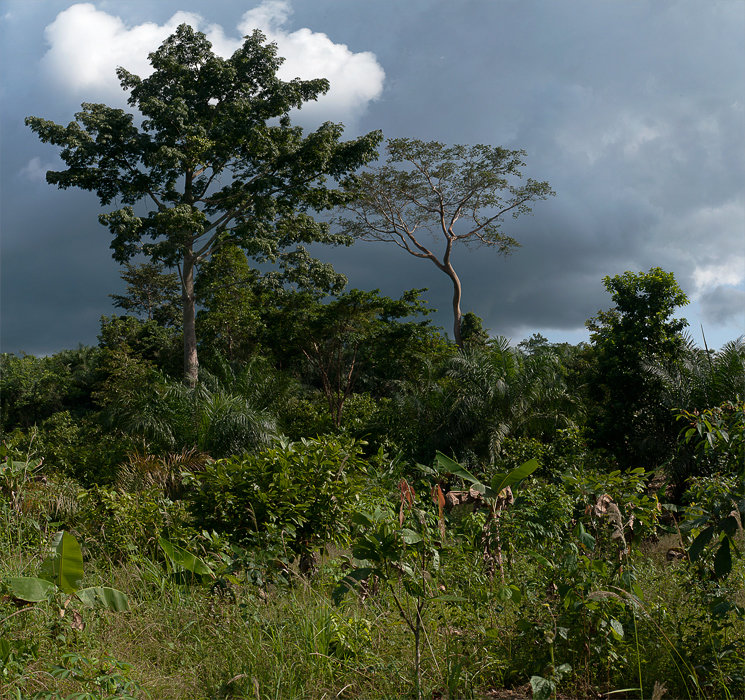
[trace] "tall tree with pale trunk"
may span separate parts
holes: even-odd
[[[521,183],[524,151],[484,145],[467,146],[461,145],[447,146],[442,143],[400,138],[387,141],[387,164],[368,170],[355,178],[354,198],[346,208],[349,215],[339,219],[340,230],[363,240],[391,242],[413,256],[429,260],[450,278],[453,288],[454,339],[457,345],[462,346],[461,321],[462,284],[453,264],[452,256],[456,245],[478,244],[496,248],[505,255],[519,243],[501,230],[504,217],[511,214],[515,218],[531,211],[530,204],[554,194],[548,183],[529,179]]]
[[[47,172],[47,181],[61,188],[75,187],[96,192],[104,207],[115,200],[123,206],[98,218],[113,233],[113,256],[121,264],[142,253],[154,262],[178,268],[182,296],[185,381],[194,386],[199,375],[195,326],[195,277],[200,263],[229,241],[235,243],[255,260],[276,262],[287,250],[296,258],[306,256],[302,243],[348,243],[343,235],[331,234],[327,224],[314,220],[308,211],[321,211],[345,203],[347,195],[339,185],[349,174],[376,157],[381,135],[376,131],[352,141],[340,142],[343,126],[327,122],[307,135],[291,124],[289,113],[330,89],[326,79],[281,81],[276,74],[283,60],[258,30],[252,33],[229,59],[215,55],[205,35],[183,24],[149,58],[154,72],[143,79],[121,68],[116,71],[122,87],[130,92],[128,104],[139,112],[137,116],[102,104],[84,103],[75,120],[66,126],[36,117],[28,117],[25,122],[44,141],[60,147],[67,170]]]

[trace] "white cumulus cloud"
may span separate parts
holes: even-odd
[[[385,74],[372,52],[353,53],[346,45],[335,43],[325,34],[302,28],[290,33],[283,28],[290,15],[290,4],[283,0],[266,0],[260,6],[245,13],[238,27],[243,34],[247,34],[258,27],[271,41],[277,43],[279,54],[286,59],[279,71],[279,76],[286,80],[298,77],[305,79],[324,77],[330,81],[331,89],[318,103],[311,103],[303,107],[303,111],[315,115],[330,113],[332,119],[343,119],[345,114],[355,118],[363,111],[368,102],[379,97],[382,91]]]
[[[77,3],[59,13],[44,31],[49,47],[42,60],[42,67],[47,76],[64,91],[89,101],[105,101],[123,104],[125,98],[114,72],[119,65],[144,78],[152,71],[147,58],[182,22],[205,32],[217,54],[227,57],[240,46],[241,38],[228,35],[220,25],[206,23],[199,14],[179,11],[163,24],[148,22],[130,27],[119,17],[97,9],[92,3]],[[283,29],[291,13],[291,6],[283,0],[265,0],[260,5],[244,14],[238,28],[242,36],[258,28],[277,44],[279,54],[287,59],[278,73],[282,79],[325,77],[331,82],[331,89],[328,94],[303,108],[303,120],[330,120],[353,122],[382,91],[385,74],[372,52],[353,52],[345,44],[335,43],[325,34],[304,28],[291,32]]]
[[[697,290],[703,291],[724,285],[729,285],[734,286],[745,282],[745,256],[741,255],[732,255],[723,263],[696,267],[693,272],[693,279],[696,286]]]

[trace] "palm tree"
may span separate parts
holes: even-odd
[[[268,446],[277,435],[276,421],[267,397],[267,384],[270,379],[259,380],[257,366],[250,363],[238,373],[228,367],[222,367],[222,378],[202,370],[199,383],[193,387],[171,379],[158,372],[150,371],[137,388],[121,394],[108,402],[105,412],[108,422],[126,434],[142,437],[148,441],[150,449],[163,453],[195,447],[215,458],[252,451]]]
[[[510,346],[506,338],[501,337],[492,340],[487,348],[466,349],[451,359],[447,375],[453,382],[455,395],[446,424],[452,442],[472,451],[477,457],[493,462],[498,456],[505,438],[510,435],[547,438],[557,429],[573,426],[578,412],[577,404],[568,392],[560,357],[550,350],[528,355]]]
[[[644,365],[648,373],[659,381],[661,387],[660,398],[662,405],[669,409],[700,410],[709,407],[717,406],[723,403],[745,397],[745,335],[727,343],[717,352],[709,352],[696,346],[690,337],[685,338],[685,343],[677,360],[666,365],[661,364],[654,358],[647,358]]]

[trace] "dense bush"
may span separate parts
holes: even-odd
[[[257,454],[223,459],[207,464],[202,471],[189,476],[191,487],[184,496],[198,527],[229,534],[238,541],[256,544],[277,533],[284,538],[288,548],[297,554],[308,553],[327,542],[343,538],[347,528],[347,517],[356,497],[364,487],[363,477],[369,465],[362,457],[362,443],[342,437],[321,437],[293,442],[282,442]]]

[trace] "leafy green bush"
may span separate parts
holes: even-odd
[[[572,527],[573,516],[576,504],[575,498],[561,485],[537,483],[520,490],[517,495],[513,506],[505,511],[502,517],[503,536],[508,549],[521,550],[525,548],[532,549],[544,546],[548,543],[556,543],[568,534]]]
[[[88,548],[98,549],[114,559],[124,560],[137,553],[153,553],[157,551],[157,537],[165,531],[172,540],[189,540],[194,533],[188,525],[189,518],[183,503],[171,501],[155,488],[132,494],[104,487],[96,486],[81,492],[76,520],[76,527]]]
[[[681,435],[681,441],[692,446],[699,457],[712,462],[723,472],[741,473],[745,462],[745,401],[729,402],[701,411],[695,410],[691,412],[683,410],[678,411],[677,419],[687,424]]]
[[[291,396],[279,414],[279,422],[282,433],[292,440],[297,440],[333,432],[333,425],[332,418],[325,400],[320,392],[308,392],[308,396]]]
[[[285,442],[254,455],[219,460],[205,466],[202,472],[190,475],[191,487],[184,497],[200,528],[230,534],[235,540],[248,544],[258,544],[270,531],[278,531],[294,554],[305,554],[329,541],[342,539],[347,529],[346,517],[355,498],[363,488],[362,476],[368,466],[362,457],[362,443],[342,437],[323,437],[291,443]]]

